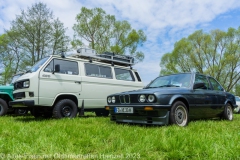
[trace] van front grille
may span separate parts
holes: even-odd
[[[13,95],[14,99],[20,99],[25,98],[25,92],[20,92],[18,93],[14,93]]]

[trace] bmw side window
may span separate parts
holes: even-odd
[[[65,60],[53,59],[47,66],[44,70],[44,72],[52,72],[54,71],[54,67],[55,65],[59,65],[60,69],[60,71],[56,73],[65,74],[74,75],[78,75],[79,73],[78,67],[78,63],[77,62],[69,61]]]
[[[96,77],[103,78],[112,78],[112,74],[111,69],[110,67],[97,65],[93,64],[85,63],[85,66],[86,76]]]
[[[213,88],[213,90],[224,91],[224,89],[222,87],[214,78],[210,77],[209,76],[209,80]]]
[[[129,70],[121,69],[117,68],[113,69],[115,70],[115,75],[117,80],[133,81],[135,81],[135,80],[131,71]]]
[[[207,76],[199,75],[197,74],[195,78],[195,83],[203,83],[206,85],[203,87],[198,89],[202,89],[209,90],[210,88],[210,86],[208,81],[206,77]]]

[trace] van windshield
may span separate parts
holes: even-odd
[[[49,55],[48,57],[46,57],[38,61],[31,69],[26,72],[27,73],[32,72],[36,72],[45,62],[49,59]]]
[[[19,73],[13,76],[10,84],[13,84],[18,78],[24,74],[25,73]]]

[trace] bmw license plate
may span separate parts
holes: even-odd
[[[114,110],[115,113],[133,113],[133,107],[115,107]]]

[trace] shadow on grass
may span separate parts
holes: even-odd
[[[124,122],[116,122],[112,121],[114,125],[115,122],[116,125],[129,126],[145,127],[146,128],[159,128],[163,127],[178,126],[175,124],[169,124],[163,125],[147,124],[134,123]],[[199,123],[206,123],[206,125],[212,122],[217,123],[227,122],[229,120],[223,120],[219,118],[215,118],[211,119],[212,118],[208,119],[201,119],[191,120],[189,121],[187,126],[184,127],[187,127],[192,124]]]
[[[116,124],[116,125],[127,126],[139,127],[148,128],[158,128],[161,127],[159,128],[166,126],[171,126],[169,125],[161,125],[147,124],[133,123],[119,122],[112,122]]]
[[[17,116],[18,115],[13,115],[14,118],[15,116],[15,121],[25,122],[38,121],[52,121],[59,120],[61,119],[52,118],[54,117],[49,118],[43,117],[35,117],[30,114],[26,115],[23,115],[25,116],[21,115]],[[77,115],[75,118],[75,119],[78,118],[102,118],[102,116],[88,115],[81,116]],[[69,118],[65,117],[67,118],[61,118],[64,119],[72,119],[74,118]]]

